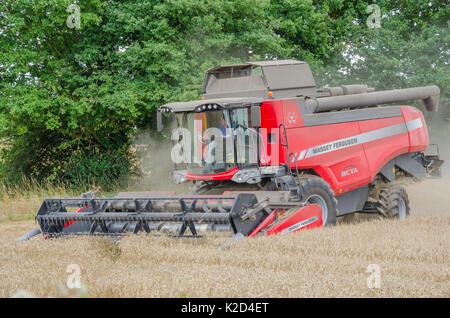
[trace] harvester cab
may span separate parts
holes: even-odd
[[[427,111],[437,110],[440,92],[437,86],[378,91],[361,84],[317,88],[309,64],[300,61],[283,60],[279,61],[253,62],[215,67],[206,73],[202,100],[169,103],[161,106],[157,113],[158,130],[163,130],[163,123],[169,120],[172,126],[171,137],[173,144],[171,156],[175,166],[173,174],[175,184],[193,182],[192,193],[188,195],[157,192],[126,192],[107,198],[88,197],[56,199],[45,199],[36,217],[44,236],[51,237],[68,234],[113,235],[142,232],[167,231],[183,237],[188,229],[194,237],[202,230],[228,230],[235,233],[235,238],[247,236],[281,234],[309,228],[336,224],[336,218],[354,212],[372,213],[391,218],[405,218],[409,213],[409,201],[405,189],[397,184],[400,176],[419,181],[428,176],[439,176],[442,162],[437,154],[425,154],[430,142],[423,113],[416,108],[403,105],[379,106],[413,100],[422,100]],[[35,231],[22,238],[29,238]]]
[[[203,191],[207,188],[215,187],[224,181],[231,180],[236,183],[261,184],[265,176],[286,175],[288,168],[286,164],[261,170],[261,166],[267,166],[268,158],[266,142],[264,138],[268,136],[270,145],[278,143],[275,139],[279,134],[261,134],[261,122],[267,123],[267,118],[261,118],[261,107],[264,101],[296,96],[314,96],[316,92],[315,82],[311,71],[307,62],[289,61],[256,62],[216,67],[208,71],[205,77],[202,100],[187,102],[170,103],[160,107],[158,114],[158,127],[162,131],[162,114],[173,113],[179,130],[172,135],[175,142],[174,151],[177,158],[176,163],[184,162],[185,166],[174,172],[174,182],[179,183],[191,180],[197,183],[195,192]],[[277,130],[285,128],[282,122],[274,123],[271,128]]]
[[[373,88],[358,84],[318,89],[308,63],[291,60],[282,61],[254,62],[216,67],[206,72],[202,100],[171,103],[161,106],[158,112],[158,125],[161,131],[163,114],[171,113],[179,128],[172,131],[172,140],[174,144],[172,155],[175,163],[174,182],[179,183],[191,181],[195,182],[194,193],[217,192],[217,188],[234,189],[238,184],[257,185],[259,189],[278,188],[295,191],[299,182],[297,177],[304,173],[322,177],[327,182],[334,181],[331,188],[341,194],[353,185],[339,188],[335,178],[339,179],[337,171],[324,171],[332,156],[319,157],[315,160],[306,160],[319,154],[350,148],[359,152],[359,157],[353,158],[348,155],[349,151],[339,152],[347,170],[338,171],[344,176],[361,176],[353,180],[354,184],[367,181],[370,164],[368,157],[362,154],[364,146],[355,131],[370,130],[362,127],[369,125],[384,127],[389,120],[411,128],[415,124],[421,124],[418,141],[412,148],[423,150],[428,147],[428,136],[423,117],[418,110],[406,106],[378,107],[382,104],[421,99],[429,112],[438,108],[439,87],[433,86],[375,92]],[[438,175],[441,161],[435,156],[424,160],[429,166],[428,171]],[[408,141],[403,146],[393,152],[410,152]],[[384,164],[393,158],[392,153],[380,159]],[[406,117],[419,117],[408,123],[402,119]],[[345,137],[332,139],[333,135]],[[410,171],[409,176],[418,176]]]

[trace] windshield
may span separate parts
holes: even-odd
[[[183,114],[182,127],[189,131],[189,140],[184,141],[190,143],[189,160],[187,169],[194,175],[204,175],[215,174],[227,171],[237,166],[241,167],[250,163],[257,163],[257,147],[255,142],[251,147],[251,142],[256,140],[254,134],[249,132],[253,129],[248,129],[250,123],[249,107],[229,110],[225,109],[217,110],[210,110],[203,112],[191,112]]]
[[[257,133],[253,128],[247,128],[252,126],[251,119],[251,108],[247,107],[248,108],[238,108],[230,110],[231,123],[234,131],[236,143],[237,163],[241,165],[256,164],[257,162],[257,155],[258,151],[257,142]]]
[[[233,139],[233,131],[230,127],[230,122],[229,115],[227,110],[214,110],[210,111],[200,112],[192,113],[194,112],[187,113],[184,122],[184,128],[187,128],[190,134],[190,144],[191,154],[188,166],[189,171],[193,174],[200,175],[215,174],[232,169],[235,165]]]

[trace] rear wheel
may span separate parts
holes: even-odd
[[[307,178],[301,178],[300,182],[302,189],[302,194],[301,201],[305,202],[308,204],[318,204],[322,211],[323,226],[332,225],[336,225],[337,201],[328,183],[326,183],[323,179],[316,177],[309,177]]]
[[[381,189],[379,197],[378,205],[377,209],[380,214],[381,215],[388,218],[394,218],[403,219],[409,216],[410,209],[409,204],[409,199],[406,191],[404,187],[400,186],[390,186],[385,188]]]

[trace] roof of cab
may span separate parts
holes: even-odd
[[[272,66],[289,65],[300,64],[306,64],[306,62],[294,60],[275,60],[271,61],[261,61],[249,62],[242,64],[236,64],[224,65],[218,66],[208,70],[207,73],[212,72],[233,67],[234,68],[243,68],[251,66],[259,66],[263,67]]]
[[[261,105],[263,101],[263,98],[251,97],[236,97],[232,98],[220,98],[205,100],[198,100],[186,102],[176,102],[164,104],[159,108],[168,108],[174,112],[181,112],[194,111],[196,107],[204,105],[213,104],[211,105],[217,104],[225,108],[235,108],[252,106]]]

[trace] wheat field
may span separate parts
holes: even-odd
[[[35,226],[33,220],[1,222],[0,230],[0,297],[21,297],[25,296],[48,297],[450,297],[450,187],[448,182],[441,180],[430,180],[418,185],[411,185],[408,190],[412,208],[410,217],[404,220],[382,220],[375,218],[364,220],[358,217],[341,220],[337,226],[303,231],[282,236],[252,238],[239,241],[222,253],[216,249],[228,239],[223,235],[209,235],[200,239],[176,239],[165,237],[140,236],[126,237],[115,243],[109,239],[80,237],[44,240],[39,235],[28,241],[17,243],[13,240]],[[71,274],[66,271],[69,264],[77,264],[81,270],[80,277],[81,289],[67,289],[66,283]],[[371,273],[367,270],[369,264],[376,264],[380,270],[379,288],[368,288]]]

